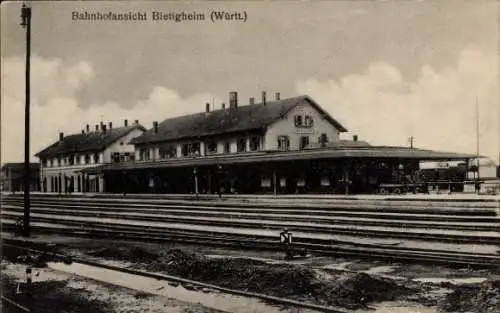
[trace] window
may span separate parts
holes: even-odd
[[[72,155],[68,157],[68,163],[70,166],[75,165],[75,156]]]
[[[183,144],[181,150],[182,157],[183,156],[187,156],[188,154],[188,146],[187,144]]]
[[[300,138],[299,145],[299,149],[302,149],[306,148],[309,144],[309,137],[307,136],[301,136]]]
[[[250,150],[253,151],[260,150],[260,138],[257,136],[255,136],[250,138]]]
[[[112,162],[115,163],[119,163],[120,161],[120,153],[118,152],[116,152],[112,154]]]
[[[231,142],[228,141],[224,142],[224,153],[230,153],[230,143]]]
[[[170,145],[163,145],[159,147],[159,157],[160,159],[164,159],[171,158],[176,156],[176,148],[174,145],[168,144]]]
[[[213,141],[207,144],[207,150],[209,154],[213,154],[217,153],[217,142]]]
[[[278,136],[277,141],[278,139],[278,150],[284,151],[289,150],[290,146],[290,143],[289,136],[281,135],[283,136]]]
[[[53,167],[54,165],[54,161],[52,158],[50,161],[50,167]]]
[[[200,143],[198,142],[195,143],[191,143],[193,144],[189,145],[190,146],[189,153],[192,156],[199,156],[200,154]]]
[[[318,140],[321,146],[321,147],[325,147],[328,142],[328,138],[326,133],[322,133]]]
[[[238,152],[242,152],[246,151],[246,138],[241,138],[238,140],[237,151]]]
[[[304,127],[308,127],[308,128],[313,126],[313,118],[310,116],[306,115],[304,119]]]
[[[309,128],[313,126],[313,120],[312,116],[307,115],[303,116],[299,115],[295,115],[297,116],[294,116],[294,123],[296,127],[302,127]]]
[[[296,127],[302,127],[302,117],[301,115],[297,115],[295,116],[294,117],[294,122]]]
[[[58,164],[58,166],[62,166],[63,165],[62,161],[63,162],[62,158],[60,157],[57,158]]]
[[[47,167],[47,160],[44,158],[41,160],[42,164],[43,167]]]
[[[93,159],[94,163],[99,163],[99,155],[100,154],[96,153],[93,155]]]
[[[90,162],[90,155],[86,154],[84,157],[84,162],[85,164],[89,164]]]

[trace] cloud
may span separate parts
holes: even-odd
[[[96,103],[88,107],[81,107],[78,98],[78,93],[96,77],[92,65],[86,62],[68,63],[60,59],[46,59],[34,55],[32,65],[31,133],[30,151],[32,155],[57,140],[59,131],[67,134],[79,132],[86,124],[90,124],[92,128],[101,121],[110,122],[117,126],[122,125],[124,119],[134,120],[138,119],[145,127],[150,128],[153,121],[160,121],[167,117],[190,113],[199,112],[205,109],[204,103],[212,100],[221,101],[209,94],[197,94],[183,98],[174,90],[159,86],[152,88],[150,95],[145,99],[137,101],[136,105],[131,108],[124,108],[115,102],[108,102]],[[2,59],[2,105],[1,123],[2,127],[1,150],[1,162],[21,162],[24,157],[24,61],[20,58],[13,57]],[[33,161],[37,160],[32,156]]]
[[[407,145],[408,136],[414,136],[417,147],[448,151],[476,153],[475,103],[478,98],[480,117],[480,153],[491,157],[497,160],[499,152],[499,89],[497,56],[476,50],[466,50],[459,54],[455,66],[437,70],[427,65],[421,68],[419,78],[414,82],[405,81],[400,71],[390,64],[382,62],[371,63],[364,73],[347,75],[338,81],[332,80],[320,81],[313,78],[299,82],[296,87],[298,92],[308,94],[319,101],[327,110],[350,130],[350,134],[356,134],[373,144],[388,145]]]

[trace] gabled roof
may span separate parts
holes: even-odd
[[[158,125],[158,131],[155,135],[153,128],[149,130],[140,136],[132,140],[132,144],[137,144],[166,141],[219,135],[229,133],[241,132],[262,129],[268,126],[284,116],[291,110],[302,103],[307,102],[312,106],[341,132],[347,131],[340,123],[333,118],[308,96],[300,96],[291,98],[263,103],[241,106],[234,108],[221,109],[209,112],[205,112],[170,118],[166,119]]]
[[[133,125],[107,129],[105,133],[101,131],[96,131],[85,133],[72,134],[64,137],[62,141],[57,141],[36,154],[37,157],[47,157],[72,153],[93,152],[97,152],[103,150],[116,141],[125,136],[133,130],[138,129],[145,131],[146,129],[142,126],[134,123]]]

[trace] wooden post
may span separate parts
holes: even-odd
[[[24,202],[23,235],[27,237],[30,236],[30,182],[31,178],[30,157],[30,61],[31,39],[31,8],[23,4],[21,11],[21,16],[22,20],[21,25],[26,28],[26,53],[25,84],[25,121],[24,160]]]

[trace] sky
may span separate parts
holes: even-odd
[[[149,129],[154,122],[175,116],[203,111],[208,100],[218,109],[222,102],[228,102],[228,91],[238,91],[240,104],[247,103],[250,96],[260,99],[261,91],[267,91],[269,97],[280,91],[282,99],[307,93],[350,131],[342,136],[349,140],[354,134],[374,145],[408,146],[408,137],[414,136],[414,147],[453,152],[476,153],[476,102],[479,109],[479,134],[480,154],[498,160],[500,151],[499,54],[499,2],[494,0],[464,1],[438,1],[241,1],[137,2],[71,1],[33,2],[32,31],[31,113],[31,156],[58,139],[58,132],[77,133],[88,124],[93,125],[102,121],[120,125],[124,119],[137,120]],[[25,31],[20,25],[20,2],[1,3],[1,162],[22,162],[24,157],[24,85]],[[147,13],[148,21],[74,21],[72,12]],[[194,12],[206,14],[204,21],[152,21],[153,12]],[[212,22],[209,15],[213,11],[238,12],[247,16],[245,21],[228,20]]]

